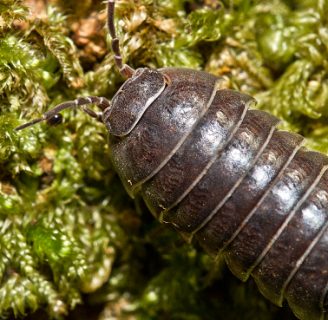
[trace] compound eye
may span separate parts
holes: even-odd
[[[63,116],[59,113],[57,114],[56,114],[51,117],[46,121],[48,125],[52,126],[56,126],[62,123],[63,121]]]

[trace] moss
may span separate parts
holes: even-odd
[[[34,117],[62,101],[89,94],[111,97],[123,81],[115,69],[112,55],[100,39],[105,34],[103,5],[96,1],[86,1],[82,7],[79,1],[49,1],[48,7],[43,0],[4,0],[0,6],[0,318],[25,317],[38,319],[41,313],[47,318],[84,318],[79,308],[96,319],[241,319],[258,319],[293,318],[288,310],[276,308],[262,298],[253,283],[242,284],[231,276],[220,261],[213,261],[198,248],[184,243],[174,232],[155,222],[139,200],[134,202],[127,197],[108,160],[106,128],[81,113],[65,112],[65,124],[54,129],[41,124],[19,132],[12,131],[18,124]],[[204,70],[225,77],[227,86],[254,95],[258,100],[258,107],[285,119],[284,127],[308,136],[308,146],[324,152],[328,150],[327,119],[328,85],[327,78],[328,34],[326,24],[327,1],[310,0],[240,1],[122,0],[117,3],[116,22],[125,60],[134,67],[146,65],[152,67],[181,66]]]

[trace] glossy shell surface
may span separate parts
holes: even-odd
[[[128,193],[133,197],[138,193],[142,196],[153,215],[162,222],[170,224],[190,240],[196,240],[211,256],[223,255],[231,271],[244,282],[252,275],[263,295],[280,307],[285,299],[297,317],[303,320],[328,320],[328,159],[325,155],[302,148],[303,137],[276,129],[279,120],[265,112],[250,109],[254,101],[253,97],[230,90],[220,88],[220,79],[204,72],[186,69],[170,68],[155,70],[139,69],[122,87],[112,100],[112,110],[105,123],[110,133],[111,159]]]

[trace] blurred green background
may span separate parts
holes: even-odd
[[[262,298],[252,281],[244,284],[232,276],[221,261],[213,261],[196,246],[188,245],[172,230],[155,221],[140,199],[130,200],[112,169],[108,156],[107,135],[104,126],[80,112],[70,111],[64,113],[65,123],[56,128],[40,124],[19,132],[12,131],[16,126],[34,118],[60,102],[89,94],[111,98],[123,82],[114,65],[105,25],[105,4],[97,0],[53,0],[0,0],[0,319],[7,319],[161,319],[217,319],[295,319],[288,308],[277,308]],[[256,96],[259,107],[285,120],[281,127],[306,135],[308,147],[327,153],[328,149],[328,66],[328,2],[324,0],[256,0],[189,0],[117,0],[116,23],[124,57],[132,67],[147,66],[151,67],[178,66],[204,70],[224,77],[226,86]]]

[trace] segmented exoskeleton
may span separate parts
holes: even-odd
[[[57,122],[63,109],[78,107],[105,124],[110,135],[111,159],[130,197],[140,193],[153,215],[162,222],[172,225],[189,240],[196,239],[207,252],[215,257],[223,255],[230,269],[236,276],[244,281],[250,276],[254,278],[261,292],[274,303],[281,306],[285,298],[296,316],[304,320],[309,319],[328,320],[328,156],[302,148],[303,137],[276,129],[279,120],[266,112],[248,109],[255,102],[252,97],[238,92],[221,88],[221,79],[204,72],[179,68],[166,68],[157,70],[142,68],[135,70],[123,64],[113,22],[114,12],[114,0],[109,0],[108,5],[108,24],[116,64],[122,75],[128,79],[114,96],[111,102],[105,98],[91,96],[66,102],[45,113],[42,117],[16,128],[20,130],[41,121]],[[103,110],[98,114],[86,106],[94,103]]]

